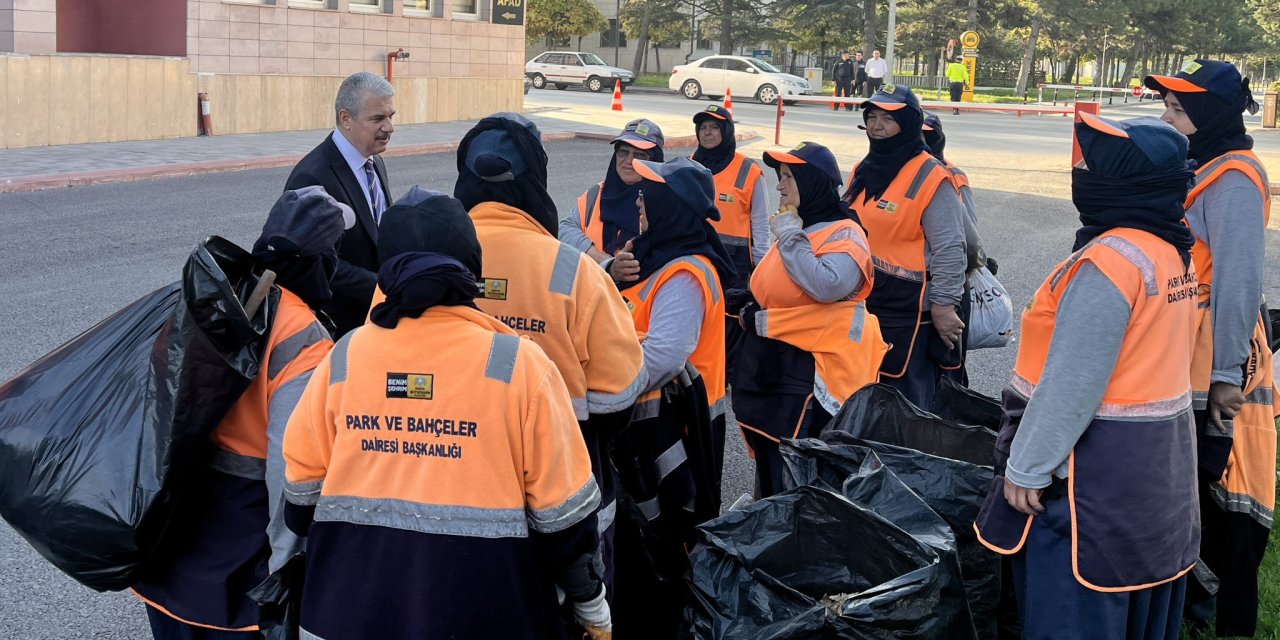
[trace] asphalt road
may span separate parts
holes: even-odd
[[[286,168],[124,184],[0,195],[0,352],[0,379],[7,379],[29,363],[145,293],[178,278],[186,254],[204,236],[216,233],[248,247],[287,176]],[[96,594],[58,573],[6,525],[0,524],[0,640],[125,639],[148,638],[142,606],[126,594]],[[1074,209],[1066,198],[1064,172],[1023,171],[1016,182],[1002,179],[1003,173],[973,169],[975,189],[985,245],[1001,264],[1000,277],[1020,308],[1050,268],[1069,253],[1076,222]],[[562,211],[571,208],[578,194],[605,175],[608,147],[595,141],[550,144],[551,192]],[[388,159],[387,163],[397,195],[415,182],[449,191],[455,178],[452,154]],[[970,364],[974,388],[995,395],[1011,371],[1014,348],[973,353]],[[750,490],[752,472],[738,438],[730,437],[725,493],[729,500]],[[1030,119],[1030,125],[1011,118],[991,127],[1011,127],[1010,132],[1037,141],[1057,137],[1066,122]],[[1269,230],[1266,290],[1273,300],[1280,299],[1280,233]],[[952,143],[956,152],[981,158],[987,140],[958,135]],[[670,101],[687,110],[683,100],[654,97],[655,106]],[[744,104],[743,118],[764,108]],[[833,119],[846,114],[814,114]],[[855,152],[842,147],[842,158]]]

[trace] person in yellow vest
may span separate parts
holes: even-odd
[[[906,86],[884,85],[864,105],[864,125],[870,141],[870,151],[852,171],[844,199],[866,232],[875,266],[874,287],[867,301],[868,310],[877,316],[884,339],[892,346],[881,366],[881,381],[896,387],[914,405],[929,411],[937,385],[944,371],[957,371],[963,364],[963,324],[958,311],[964,292],[966,265],[965,212],[950,173],[943,163],[932,157],[922,138],[923,112],[915,95]]]
[[[719,515],[725,429],[724,297],[721,283],[736,276],[730,259],[709,221],[719,216],[714,204],[715,185],[709,170],[683,156],[667,163],[636,161],[635,168],[641,177],[638,202],[640,234],[633,246],[640,269],[637,281],[617,284],[631,311],[636,332],[641,336],[648,382],[634,410],[631,426],[616,437],[612,456],[619,475],[619,521],[615,541],[616,629],[618,638],[676,638],[689,594],[684,575],[690,569],[686,550],[692,546],[696,525]]]
[[[723,283],[726,293],[726,357],[727,375],[731,376],[743,334],[735,312],[748,300],[751,272],[769,248],[768,229],[769,205],[768,190],[763,172],[758,164],[736,151],[735,126],[731,116],[720,105],[712,105],[692,116],[699,145],[691,158],[706,167],[714,176],[716,188],[716,205],[721,219],[711,222],[731,258],[737,274],[735,281]]]
[[[1086,114],[1075,127],[1085,161],[1073,171],[1072,192],[1083,226],[1077,231],[1073,254],[1050,273],[1023,313],[1020,345],[1013,376],[1003,394],[1004,424],[996,444],[996,474],[975,526],[983,545],[1010,556],[1025,638],[1177,640],[1188,573],[1196,562],[1200,539],[1190,369],[1196,314],[1196,276],[1189,252],[1194,240],[1182,220],[1182,206],[1192,174],[1185,162],[1187,138],[1154,117],[1115,122]]]
[[[1262,293],[1266,231],[1270,207],[1268,179],[1243,122],[1243,111],[1257,112],[1248,83],[1231,63],[1197,58],[1175,76],[1149,76],[1143,82],[1163,95],[1167,107],[1162,119],[1190,138],[1189,158],[1197,163],[1195,185],[1186,200],[1186,219],[1197,240],[1192,252],[1199,279],[1199,332],[1191,369],[1199,436],[1203,533],[1201,559],[1219,580],[1216,601],[1216,631],[1219,636],[1252,636],[1256,629],[1259,602],[1257,573],[1267,545],[1275,502],[1276,450],[1273,357],[1268,345],[1268,315]],[[1189,617],[1200,627],[1215,620],[1214,598],[1195,580],[1189,591]]]
[[[631,283],[636,280],[639,267],[629,244],[639,235],[639,215],[636,204],[641,178],[634,168],[634,161],[663,162],[664,135],[658,125],[646,119],[630,121],[621,133],[612,140],[614,151],[604,181],[591,187],[578,198],[576,214],[569,214],[561,219],[558,234],[560,241],[581,251],[605,267],[615,282]]]
[[[957,103],[961,102],[965,87],[970,81],[967,67],[963,63],[963,55],[957,55],[953,62],[949,63],[947,67],[946,72],[949,82],[950,102]],[[960,111],[958,108],[953,108],[953,115],[959,115]]]
[[[555,365],[538,346],[475,307],[483,254],[467,212],[459,201],[443,195],[412,206],[393,206],[382,215],[380,240],[392,236],[416,239],[417,251],[398,254],[378,271],[378,289],[385,295],[372,307],[367,324],[345,335],[316,370],[285,433],[287,523],[306,538],[306,581],[301,604],[302,637],[350,639],[568,638],[557,602],[560,596],[593,638],[609,638],[610,612],[598,566],[597,514],[599,493],[567,388]]]
[[[302,540],[286,528],[284,518],[284,461],[280,450],[285,427],[318,363],[333,345],[329,331],[316,316],[332,297],[329,284],[337,264],[337,246],[343,233],[357,222],[353,210],[329,196],[320,186],[284,192],[272,208],[252,252],[258,265],[277,273],[277,285],[269,299],[273,319],[259,374],[212,435],[212,455],[191,486],[193,493],[178,504],[169,530],[133,591],[145,604],[154,639],[161,640],[226,640],[261,637],[258,629],[268,621],[248,593],[272,572],[280,571],[301,548]]]
[[[555,362],[570,391],[576,417],[591,456],[592,467],[603,498],[598,517],[606,586],[611,585],[613,569],[612,536],[616,510],[613,472],[607,456],[611,437],[629,423],[633,404],[647,381],[641,348],[629,311],[611,279],[586,255],[556,240],[558,216],[547,190],[547,157],[536,125],[519,114],[500,113],[483,119],[465,136],[458,150],[459,173],[454,195],[468,208],[484,252],[484,293],[476,301],[478,307],[534,341]]]
[[[769,220],[775,241],[751,278],[752,301],[739,314],[746,333],[740,362],[731,381],[735,416],[756,463],[756,495],[764,498],[783,491],[783,465],[777,446],[780,439],[816,436],[848,397],[864,385],[876,382],[886,349],[876,317],[867,312],[865,301],[872,289],[874,272],[866,235],[840,200],[840,173],[835,157],[824,145],[805,141],[788,152],[765,152],[763,161],[779,174],[780,210]]]

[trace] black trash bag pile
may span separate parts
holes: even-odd
[[[695,603],[690,609],[693,636],[706,640],[752,639],[758,640],[974,638],[972,630],[953,623],[960,619],[964,601],[954,571],[947,570],[947,561],[931,543],[949,544],[947,528],[870,453],[865,468],[849,479],[849,493],[866,498],[883,492],[886,500],[896,497],[892,518],[924,536],[920,539],[877,511],[821,487],[804,486],[730,512],[699,527],[700,540],[691,554],[692,570],[690,579]]]
[[[148,294],[35,362],[0,387],[0,515],[44,557],[75,580],[100,591],[125,589],[135,582],[147,558],[164,533],[175,499],[179,499],[185,469],[198,468],[208,451],[209,436],[257,374],[279,292],[273,293],[253,319],[246,316],[242,303],[258,283],[250,254],[228,241],[212,236],[194,250],[184,267],[182,280]]]
[[[977,539],[973,523],[986,496],[993,476],[995,431],[981,427],[958,424],[918,409],[891,386],[879,384],[866,386],[850,397],[819,438],[834,448],[865,446],[872,449],[887,466],[939,516],[948,524],[954,533],[968,602],[980,638],[997,637],[1002,587],[1001,557],[983,546]]]
[[[998,401],[959,384],[950,378],[943,377],[936,391],[932,411],[937,416],[945,420],[964,425],[984,427],[998,432],[1003,414],[1002,406]]]

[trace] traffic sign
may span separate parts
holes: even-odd
[[[1142,86],[1134,86],[1131,90],[1132,95],[1138,98],[1142,97],[1144,91]]]
[[[752,57],[758,59],[772,59],[772,50],[761,50],[757,49],[752,51]]]
[[[493,0],[491,14],[491,23],[496,24],[517,26],[525,24],[525,11],[524,0]]]
[[[971,49],[975,49],[979,46],[981,39],[978,33],[974,31],[967,31],[961,34],[960,41],[963,47]]]

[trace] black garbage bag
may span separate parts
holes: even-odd
[[[870,447],[890,469],[951,527],[955,537],[968,602],[980,638],[996,638],[1003,584],[1001,557],[978,542],[973,523],[986,496],[994,473],[992,466],[996,434],[991,430],[976,426],[961,425],[917,409],[895,389],[886,385],[870,385],[854,394],[819,437],[834,447]]]
[[[733,511],[699,527],[700,540],[691,555],[691,583],[695,601],[690,610],[694,637],[706,640],[750,639],[757,640],[932,638],[972,637],[971,633],[955,637],[952,622],[958,618],[964,599],[942,595],[959,589],[936,549],[872,510],[821,487],[804,486]],[[930,536],[946,539],[945,526],[903,487],[894,516],[925,529],[930,518],[934,521]],[[850,491],[861,496],[889,488],[897,481],[872,455],[864,472],[852,479]]]
[[[271,574],[261,583],[248,591],[247,596],[259,606],[259,631],[262,640],[298,640],[300,636],[300,614],[305,573],[306,558],[305,553],[299,552],[293,556],[278,570]]]
[[[848,399],[839,412],[829,423],[826,430],[843,431],[861,439],[905,447],[933,455],[990,467],[994,466],[994,446],[996,432],[985,427],[959,424],[938,417],[915,406],[896,389],[886,384],[866,385]]]
[[[965,425],[984,427],[998,432],[1003,412],[1000,402],[966,387],[947,377],[942,377],[935,394],[932,413],[945,420]]]
[[[175,499],[179,499],[185,471],[199,466],[207,452],[210,434],[257,374],[278,292],[250,320],[241,305],[258,282],[250,255],[229,241],[213,236],[194,249],[183,270],[183,280],[148,294],[32,364],[0,387],[0,515],[44,557],[74,579],[96,590],[121,590],[135,582],[149,554],[164,533]]]

